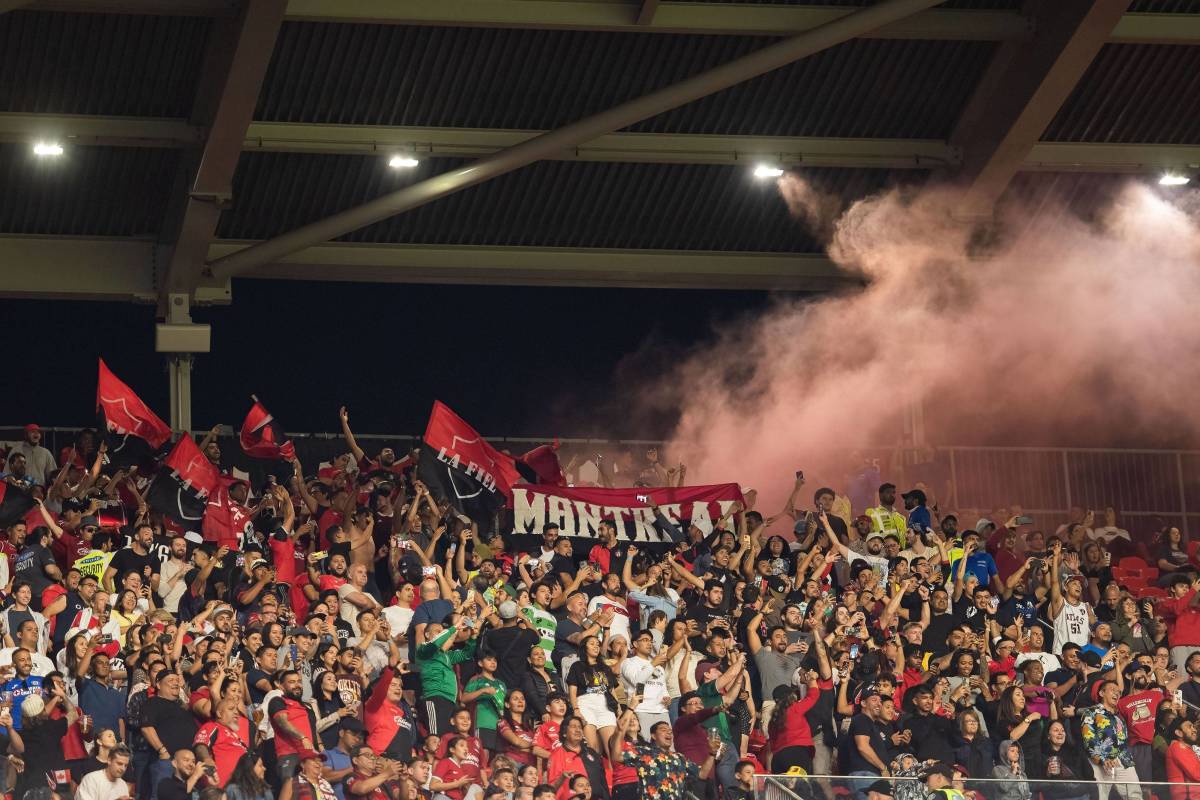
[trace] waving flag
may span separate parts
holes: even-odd
[[[467,423],[440,401],[435,401],[424,439],[426,446],[421,448],[418,475],[436,496],[446,497],[456,509],[484,525],[493,513],[507,504],[512,495],[512,486],[520,477],[514,459],[491,446]]]
[[[208,500],[219,488],[219,474],[217,468],[203,454],[190,436],[185,433],[176,444],[159,468],[147,491],[146,500],[149,506],[170,518],[187,531],[200,531],[203,519],[208,506]]]
[[[100,358],[96,404],[105,435],[107,463],[113,467],[125,467],[149,461],[153,453],[171,438],[171,428],[151,411],[139,397],[110,371],[104,361]]]
[[[522,477],[529,483],[560,486],[566,484],[557,454],[557,444],[539,446],[516,458],[516,467]]]
[[[287,438],[281,425],[254,396],[254,403],[241,427],[239,439],[243,451],[252,457],[273,460],[294,460],[296,455],[293,443]]]
[[[20,521],[35,505],[31,492],[23,487],[7,481],[0,481],[0,527],[6,527]]]

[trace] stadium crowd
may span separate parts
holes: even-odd
[[[1142,798],[1141,782],[1170,780],[1172,800],[1200,796],[1200,749],[1194,712],[1200,709],[1200,570],[1177,528],[1164,529],[1151,542],[1135,542],[1112,511],[1079,511],[1055,529],[1038,530],[1029,517],[958,519],[925,490],[876,485],[871,507],[856,507],[845,487],[808,489],[799,473],[783,511],[766,517],[747,500],[706,530],[656,515],[666,548],[631,540],[608,519],[593,541],[564,536],[552,521],[534,538],[464,515],[419,479],[416,454],[364,453],[341,412],[346,453],[321,467],[293,462],[291,479],[230,483],[239,529],[232,539],[183,530],[146,503],[147,478],[135,469],[106,470],[104,438],[88,430],[56,454],[45,448],[37,424],[6,447],[1,480],[31,493],[37,504],[7,526],[0,544],[0,753],[6,755],[3,779],[13,798],[261,800],[614,800],[751,797],[756,773],[841,775],[859,800],[905,796],[897,776],[920,776],[925,790],[954,790],[990,800]],[[596,464],[604,485],[678,484],[684,472],[665,469],[654,448],[628,457],[625,469]],[[223,463],[215,429],[198,447],[213,464]]]

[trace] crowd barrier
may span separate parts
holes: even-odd
[[[1113,782],[1100,782],[1092,780],[1040,780],[1005,778],[971,779],[948,786],[950,793],[931,794],[924,781],[917,777],[894,777],[885,779],[891,789],[891,796],[900,800],[925,800],[932,797],[936,800],[1009,800],[1136,800],[1169,800],[1173,797],[1200,797],[1200,783]],[[834,775],[818,775],[804,776],[763,774],[755,776],[754,795],[757,800],[866,800],[868,788],[881,778]]]
[[[880,466],[883,477],[907,488],[920,480],[930,486],[942,511],[957,510],[961,516],[985,515],[1017,505],[1043,529],[1054,530],[1067,516],[1073,506],[1095,509],[1097,524],[1103,524],[1104,509],[1110,505],[1118,511],[1118,524],[1145,542],[1164,525],[1178,526],[1187,537],[1193,527],[1200,531],[1200,451],[1014,447],[939,446],[919,449],[878,447],[864,449]],[[560,460],[565,464],[575,459],[574,477],[582,483],[594,474],[596,456],[614,460],[625,450],[640,456],[648,445],[662,444],[656,441],[595,438],[559,438]],[[347,451],[340,432],[290,434],[307,472]],[[246,471],[255,483],[264,476],[268,466],[243,454],[234,435],[219,436],[224,464]],[[361,446],[371,455],[385,445],[395,449],[399,457],[420,443],[420,434],[355,434]],[[500,449],[517,454],[556,440],[552,437],[488,436],[488,440]],[[44,443],[56,454],[72,441],[77,429],[44,427]],[[23,436],[19,425],[0,426],[0,441],[20,440]],[[834,485],[843,489],[842,481],[833,480]]]

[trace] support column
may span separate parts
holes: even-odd
[[[174,431],[190,432],[192,428],[191,397],[191,379],[193,360],[193,355],[189,353],[181,353],[168,356],[168,366],[170,389],[170,425]]]

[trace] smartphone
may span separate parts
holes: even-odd
[[[318,560],[322,560],[326,559],[329,555],[329,551],[323,550],[312,553],[312,557]]]
[[[1032,517],[1026,515],[1022,515],[1017,517],[1016,522],[1019,525],[1031,525],[1035,523]]]
[[[290,646],[291,656],[291,663],[293,666],[299,664],[298,653],[298,646],[294,643]]]
[[[856,643],[851,646],[849,652],[850,658],[853,659],[857,658],[860,650],[860,645]]]
[[[1184,701],[1183,698],[1183,694],[1181,689],[1176,689],[1174,692],[1174,702],[1181,705]]]
[[[635,685],[635,696],[644,696],[646,684],[644,683],[639,683]]]
[[[427,577],[431,576],[436,575],[436,568],[432,566],[422,566],[422,575]]]
[[[797,470],[795,474],[795,477],[800,480],[804,480],[804,474],[803,470]]]

